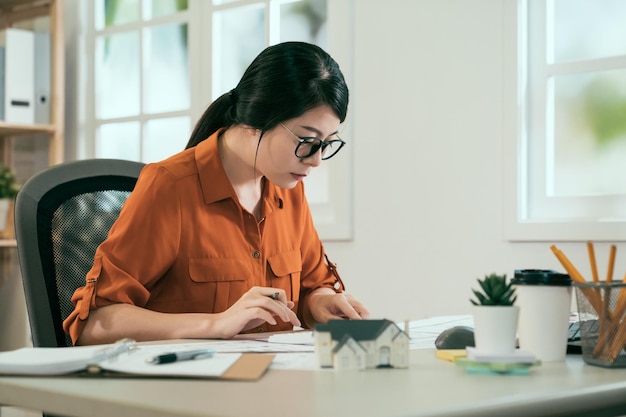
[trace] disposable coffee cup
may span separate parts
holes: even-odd
[[[517,297],[515,305],[519,306],[518,332],[519,348],[535,355],[539,360],[546,362],[563,361],[566,357],[572,299],[572,292],[571,279],[569,275],[550,270],[525,269],[515,271],[514,277],[511,281],[514,286]]]

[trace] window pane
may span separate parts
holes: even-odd
[[[213,4],[215,5],[219,5],[223,4],[232,3],[237,1],[239,0],[213,0]]]
[[[95,7],[95,26],[96,30],[101,30],[106,27],[120,25],[138,21],[140,16],[139,12],[140,0],[96,0]]]
[[[213,94],[213,99],[235,87],[247,67],[252,61],[265,47],[265,26],[264,21],[265,11],[262,6],[252,6],[239,8],[226,11],[216,12],[213,19]]]
[[[554,138],[554,195],[562,196],[604,195],[626,193],[626,116],[626,70],[615,70],[595,73],[577,74],[556,77],[554,84],[555,97]]]
[[[144,82],[145,112],[154,113],[187,109],[190,105],[190,94],[187,37],[187,24],[173,24],[146,29],[145,45],[145,52],[146,60]]]
[[[147,122],[145,126],[143,148],[141,161],[146,163],[151,162],[160,161],[181,151],[185,148],[187,142],[191,131],[191,122],[189,117],[176,117],[178,118],[156,119]]]
[[[112,35],[105,37],[100,37],[96,40],[95,91],[96,113],[97,117],[103,119],[136,115],[140,112],[139,45],[139,33],[135,31]]]
[[[626,54],[626,1],[620,0],[554,0],[554,55],[557,62],[563,61],[599,58]]]
[[[110,158],[140,161],[140,126],[139,122],[127,122],[125,123],[114,123],[102,125],[97,132],[96,137],[96,145],[95,158]]]
[[[302,41],[316,44],[325,49],[327,48],[326,24],[327,20],[326,9],[326,0],[304,0],[291,3],[286,3],[281,5],[280,20],[280,41]]]
[[[178,12],[183,11],[188,9],[188,0],[152,0],[149,5],[146,9],[145,14],[145,19],[148,20],[155,18],[169,15],[174,14]]]

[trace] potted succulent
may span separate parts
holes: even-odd
[[[20,184],[18,183],[12,170],[6,166],[0,163],[0,231],[5,230],[10,222],[9,219],[9,213],[15,197],[20,188]]]
[[[485,276],[483,279],[477,279],[482,291],[472,290],[477,300],[469,299],[473,305],[492,306],[512,306],[516,299],[515,290],[511,282],[507,282],[507,278],[506,274],[500,275],[494,273]]]
[[[516,346],[517,325],[520,308],[514,305],[516,299],[515,290],[511,282],[507,280],[506,274],[502,275],[493,273],[477,280],[480,286],[480,290],[472,289],[475,299],[470,299],[472,304],[474,320],[474,330],[476,349],[481,353],[497,355],[509,355],[514,353]]]

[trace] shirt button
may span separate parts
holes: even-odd
[[[252,254],[253,258],[259,258],[260,256],[260,252],[256,251],[255,250]]]
[[[258,327],[260,328],[257,328],[257,332],[259,333],[263,333],[265,331],[262,327]]]

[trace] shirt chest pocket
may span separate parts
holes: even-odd
[[[245,261],[238,259],[189,258],[189,273],[192,284],[192,293],[186,300],[193,300],[199,303],[193,310],[211,313],[218,313],[224,311],[241,297],[249,288],[247,280],[252,274],[251,268]]]
[[[247,263],[240,259],[222,259],[200,258],[189,258],[189,272],[191,280],[198,283],[209,282],[241,281],[246,279],[251,273],[250,267]]]
[[[271,283],[273,287],[284,289],[287,295],[292,301],[297,302],[299,298],[301,273],[302,271],[302,259],[299,251],[294,250],[280,253],[268,257],[268,263],[270,267],[270,271]]]

